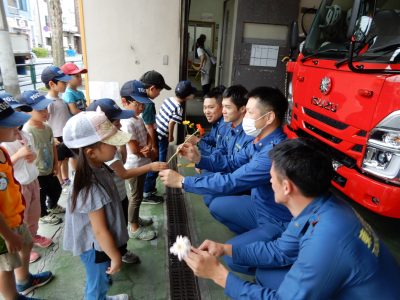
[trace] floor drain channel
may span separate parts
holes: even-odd
[[[169,254],[169,267],[170,289],[170,299],[201,299],[200,292],[197,279],[189,267],[183,262],[179,262],[178,258],[175,255]],[[183,195],[181,189],[173,189],[167,188],[167,199],[166,203],[167,209],[168,235],[168,250],[174,243],[177,235],[187,236],[191,240],[186,211],[186,208]]]

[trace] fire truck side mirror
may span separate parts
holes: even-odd
[[[369,32],[371,28],[372,22],[372,18],[368,16],[362,16],[362,17],[358,19],[355,27],[355,31],[353,35],[353,39],[357,42],[361,42],[365,41]]]
[[[290,55],[288,56],[292,57],[292,56],[297,48],[298,48],[299,42],[299,31],[298,24],[295,20],[291,23],[288,41],[289,43]]]

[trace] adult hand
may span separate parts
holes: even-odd
[[[182,188],[182,180],[184,177],[175,171],[174,171],[170,169],[166,169],[168,170],[164,170],[159,173],[159,176],[161,180],[164,184],[165,185],[172,188]]]
[[[206,251],[203,251],[192,247],[191,251],[185,259],[184,259],[188,266],[191,268],[195,275],[204,278],[212,279],[216,283],[225,288],[226,283],[226,279],[228,275],[228,270],[219,262],[218,258],[210,254]]]
[[[122,266],[122,260],[120,255],[119,258],[111,259],[111,263],[109,268],[107,269],[106,273],[110,275],[114,274],[120,271],[120,270]]]
[[[188,135],[185,137],[185,141],[188,143],[192,143],[190,144],[196,145],[200,140],[200,138],[195,135]]]
[[[218,257],[222,256],[226,254],[224,250],[224,244],[219,243],[209,240],[205,240],[199,247],[198,249],[204,251],[206,251],[210,254],[214,256]]]
[[[198,163],[200,161],[201,157],[201,155],[198,150],[195,146],[189,143],[184,143],[178,147],[179,150],[179,154],[186,158],[187,159],[192,162]]]
[[[23,245],[23,241],[22,237],[18,234],[13,232],[11,232],[6,236],[8,237],[4,237],[5,242],[9,253],[15,253],[21,251]]]
[[[168,169],[168,164],[164,162],[160,162],[158,161],[156,162],[150,163],[150,168],[152,172],[157,172]]]

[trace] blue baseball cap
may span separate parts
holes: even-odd
[[[147,95],[146,90],[142,82],[141,82],[137,80],[132,80],[123,84],[122,89],[121,87],[120,93],[121,97],[130,97],[134,99],[136,101],[145,104],[153,103]]]
[[[96,111],[96,110],[99,106],[101,109],[105,114],[109,120],[113,120],[126,119],[134,117],[135,115],[134,111],[130,110],[122,110],[117,104],[114,100],[107,98],[102,98],[104,99],[99,99],[94,101],[88,106],[86,110],[89,111]]]
[[[13,109],[8,102],[1,98],[0,99],[0,127],[8,128],[12,128],[21,126],[27,122],[31,117],[31,116],[27,114],[22,112],[18,112]]]
[[[18,109],[24,112],[28,112],[32,111],[32,108],[29,106],[25,104],[19,102],[10,94],[5,92],[1,92],[3,93],[0,93],[0,98],[7,102],[14,110],[17,109]]]
[[[41,78],[42,82],[46,84],[53,80],[65,82],[69,82],[72,78],[71,76],[64,74],[62,70],[61,69],[57,67],[52,65],[47,67],[42,71]]]
[[[34,110],[37,111],[46,109],[52,102],[53,101],[49,99],[39,93],[38,91],[34,90],[30,90],[28,91],[24,91],[19,98],[21,102],[29,106]]]
[[[193,87],[191,81],[187,80],[183,81],[180,81],[177,85],[175,91],[176,96],[181,98],[185,98],[191,95],[196,93],[196,91],[197,91],[195,87]]]

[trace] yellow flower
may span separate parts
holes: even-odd
[[[190,123],[189,128],[194,128],[194,123]]]
[[[184,125],[189,125],[190,123],[190,121],[186,120],[181,123]]]

